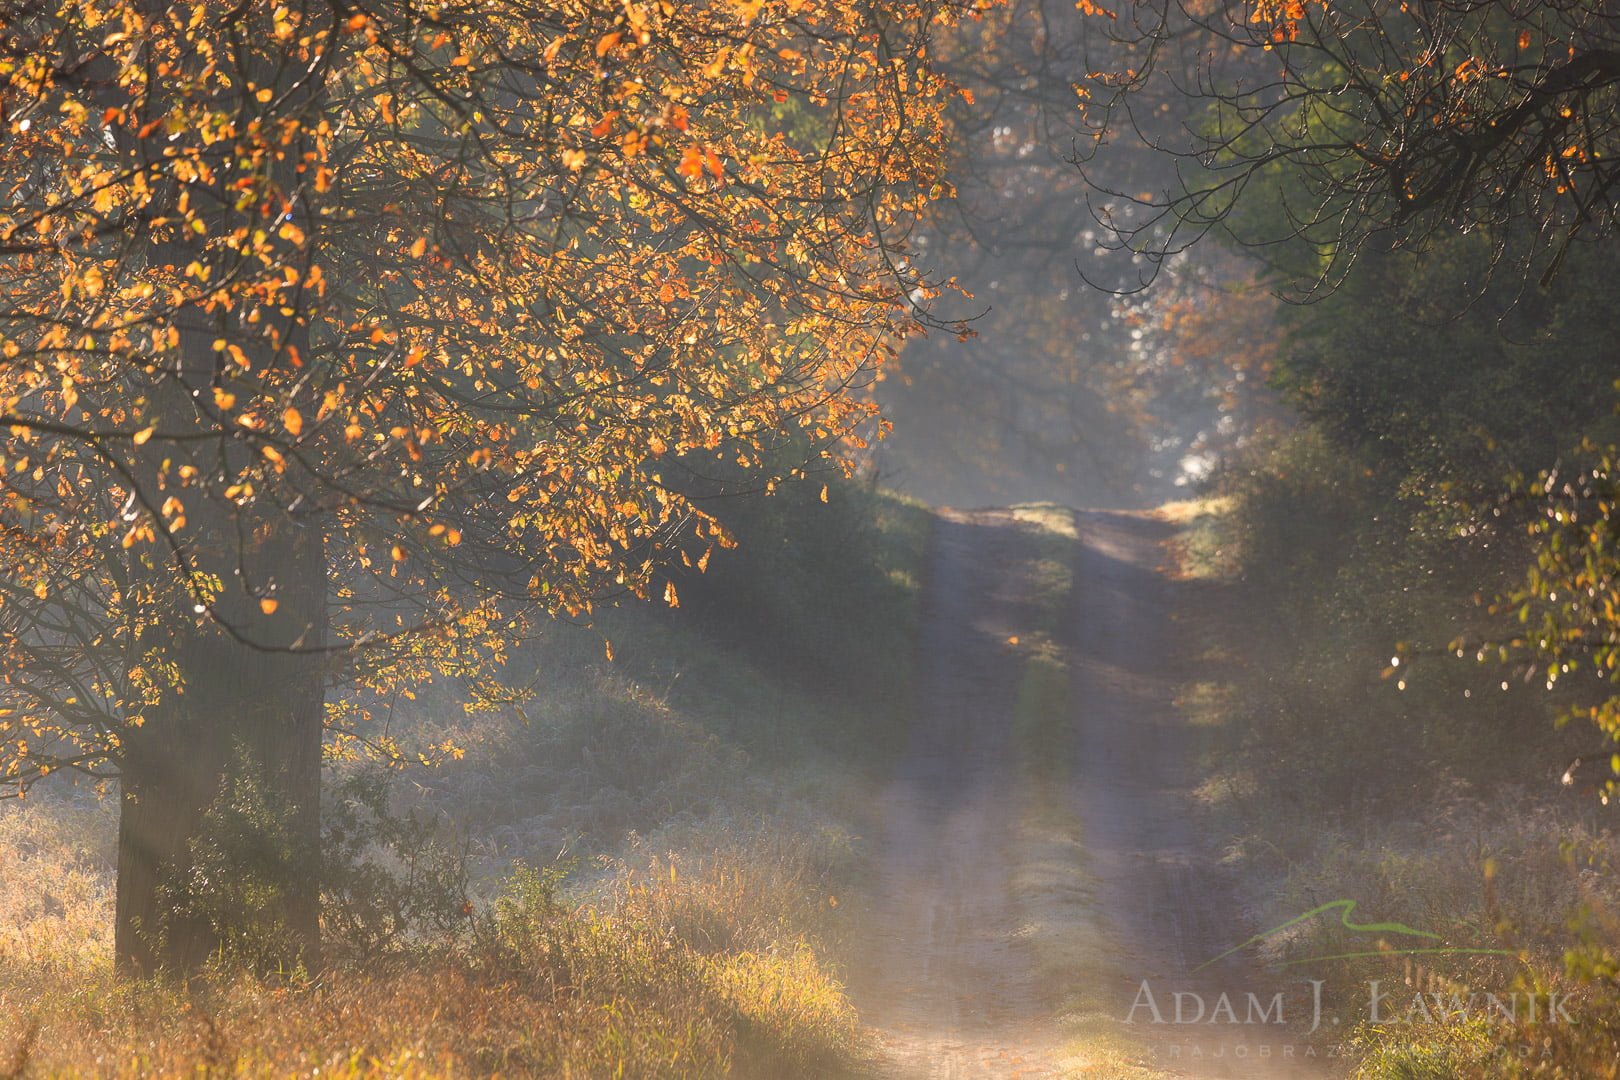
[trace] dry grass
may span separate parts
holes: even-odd
[[[94,969],[110,956],[113,852],[112,841],[113,806],[85,792],[58,791],[21,801],[0,802],[0,959],[9,965],[23,966],[47,978]]]
[[[528,875],[472,920],[467,933],[371,968],[340,966],[311,981],[264,982],[221,968],[188,993],[155,984],[115,982],[108,962],[110,899],[103,810],[44,800],[25,809],[9,806],[0,820],[8,920],[0,964],[0,1068],[10,1075],[88,1076],[307,1075],[428,1077],[499,1074],[598,1077],[821,1076],[853,1064],[863,1053],[860,1026],[811,928],[829,908],[816,858],[783,833],[713,834],[703,859],[636,852],[604,869],[586,896],[565,896]]]

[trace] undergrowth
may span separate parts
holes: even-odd
[[[827,521],[798,508],[799,543],[816,552],[829,544],[858,569],[842,586],[805,576],[702,597],[691,614],[627,610],[600,614],[590,631],[561,627],[515,655],[506,675],[529,691],[496,708],[465,708],[472,696],[446,683],[388,710],[389,735],[405,744],[458,747],[438,767],[389,771],[339,761],[328,772],[323,922],[326,965],[315,974],[256,974],[225,955],[187,987],[113,977],[111,949],[116,798],[52,783],[0,809],[0,1076],[333,1075],[337,1076],[826,1077],[862,1067],[871,1050],[838,976],[844,893],[862,872],[852,812],[906,716],[909,659],[930,514],[867,490],[835,491]],[[725,632],[726,608],[767,594],[819,635],[841,626],[837,643],[798,638],[804,661],[793,665],[782,641]],[[724,574],[774,573],[775,559],[759,557]]]
[[[1557,781],[1573,744],[1551,724],[1558,704],[1475,659],[1431,662],[1416,676],[1389,666],[1397,640],[1445,640],[1477,612],[1470,594],[1503,579],[1512,554],[1430,526],[1423,510],[1379,490],[1357,461],[1305,432],[1250,450],[1244,465],[1221,478],[1214,498],[1179,505],[1181,570],[1196,604],[1203,660],[1181,706],[1212,741],[1204,763],[1205,824],[1224,842],[1251,926],[1272,928],[1331,901],[1355,901],[1355,921],[1400,924],[1430,937],[1354,931],[1331,912],[1270,936],[1258,949],[1261,959],[1297,977],[1320,979],[1344,1023],[1315,1037],[1344,1048],[1362,1080],[1520,1076],[1583,1078],[1617,1076],[1620,1006],[1613,959],[1620,947],[1620,893],[1614,873],[1619,847],[1611,811]],[[1556,995],[1573,1023],[1546,1014],[1547,995]],[[1517,1010],[1486,1006],[1517,994]],[[1373,983],[1388,999],[1373,1013]]]

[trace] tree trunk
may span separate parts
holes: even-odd
[[[221,931],[279,927],[278,962],[313,969],[318,961],[317,880],[324,668],[320,653],[304,651],[322,644],[325,624],[325,565],[318,522],[306,527],[279,513],[256,526],[243,548],[243,573],[222,575],[229,585],[217,608],[243,641],[208,617],[180,611],[161,623],[163,657],[177,665],[181,688],[152,710],[125,747],[118,856],[115,949],[118,969],[127,974],[190,974],[226,943]],[[224,851],[226,866],[254,876],[259,910],[209,911],[195,894],[218,896],[246,882],[207,880],[222,864],[198,859],[199,843],[235,845],[248,851]],[[236,819],[225,837],[208,816],[246,782],[262,797],[259,818]],[[273,586],[277,610],[266,615],[259,605],[266,585]]]
[[[212,953],[257,929],[278,926],[283,947],[275,962],[315,966],[318,959],[319,802],[325,677],[326,567],[320,513],[291,514],[300,493],[290,486],[240,504],[217,490],[181,490],[190,527],[180,536],[189,570],[211,575],[224,585],[208,613],[184,608],[162,614],[136,644],[134,664],[173,664],[179,688],[145,711],[145,723],[128,734],[120,756],[122,783],[115,935],[116,967],[124,973],[190,975]],[[198,411],[222,380],[220,337],[246,352],[256,377],[290,361],[277,342],[309,352],[309,309],[237,311],[203,305],[181,310],[171,321],[181,338],[179,370],[147,388],[162,429],[218,436],[218,442],[149,442],[131,469],[155,493],[162,458],[188,458],[200,474],[224,478],[256,460],[257,448]],[[313,246],[318,224],[301,171],[308,144],[302,129],[290,143],[276,144],[266,173],[275,194],[262,205],[242,201],[236,185],[246,151],[221,138],[206,151],[213,175],[186,188],[207,221],[203,237],[184,230],[143,253],[150,266],[215,265],[223,257],[209,245],[236,229],[269,228],[268,214],[301,228]],[[269,94],[281,116],[311,118],[324,93],[325,71],[276,34],[270,6],[245,5],[230,17],[238,30],[206,64],[234,71],[213,104],[249,104],[250,87]],[[148,564],[131,571],[156,575],[173,594],[174,568]],[[170,4],[152,0],[139,6],[148,19],[168,19]],[[231,804],[246,790],[260,802],[256,817]],[[154,118],[167,110],[160,86],[145,107]],[[211,909],[200,898],[245,900],[234,910]]]

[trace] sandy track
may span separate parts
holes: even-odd
[[[945,514],[937,527],[919,645],[915,714],[905,752],[878,799],[877,874],[862,961],[852,975],[852,990],[868,1021],[880,1032],[896,1076],[944,1080],[1049,1076],[1055,1032],[1050,1023],[1053,1005],[1037,982],[1014,925],[1011,858],[1019,769],[1012,725],[1022,661],[1007,641],[1027,619],[1028,594],[1018,572],[1030,543],[1005,513]]]
[[[1037,622],[1036,539],[1009,511],[944,512],[937,529],[920,632],[915,711],[907,746],[878,798],[875,813],[876,879],[864,905],[859,958],[850,974],[851,993],[885,1049],[884,1074],[907,1080],[964,1080],[1115,1075],[1086,1065],[1085,1052],[1065,1043],[1058,990],[1043,978],[1017,900],[1020,809],[1028,804],[1029,764],[1015,725],[1023,658],[1008,638]],[[1170,528],[1145,514],[1078,513],[1070,612],[1054,635],[1072,675],[1066,790],[1084,833],[1084,870],[1112,960],[1094,974],[1119,1017],[1126,1015],[1144,978],[1164,996],[1179,989],[1208,995],[1259,989],[1252,973],[1234,961],[1194,975],[1191,970],[1243,938],[1220,877],[1190,824],[1186,798],[1192,775],[1185,734],[1172,703],[1180,675],[1172,625],[1173,585],[1159,570]],[[1120,1030],[1141,1046],[1138,1062],[1170,1076],[1300,1076],[1295,1065],[1253,1055],[1287,1036],[1248,1028],[1138,1024]]]
[[[1195,830],[1190,795],[1196,783],[1191,733],[1173,703],[1196,646],[1176,624],[1177,586],[1164,574],[1165,548],[1173,527],[1147,514],[1085,512],[1076,517],[1080,537],[1076,566],[1072,649],[1076,726],[1073,797],[1084,828],[1088,868],[1118,963],[1106,995],[1139,1022],[1131,1028],[1150,1062],[1174,1075],[1205,1077],[1293,1077],[1319,1074],[1297,1057],[1306,1047],[1291,1027],[1248,1022],[1250,993],[1267,1006],[1280,989],[1286,995],[1287,1019],[1297,1021],[1310,1001],[1309,986],[1280,983],[1239,958],[1205,965],[1253,933],[1236,912],[1229,882]],[[1190,995],[1186,1015],[1192,1016],[1200,1001],[1211,1013],[1225,993],[1239,1023],[1176,1024],[1171,1006],[1177,991]],[[1152,1009],[1139,1008],[1144,980],[1165,1023],[1156,1023]]]

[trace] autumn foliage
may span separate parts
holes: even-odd
[[[931,28],[969,13],[947,3],[561,3],[224,4],[69,1],[0,5],[0,390],[6,426],[0,440],[0,648],[5,649],[0,779],[16,787],[65,766],[107,776],[145,754],[154,770],[202,737],[212,742],[193,801],[206,799],[234,753],[268,762],[296,742],[305,791],[313,727],[287,728],[287,714],[320,714],[323,679],[352,688],[325,707],[331,726],[394,757],[402,750],[366,733],[363,687],[391,694],[438,669],[468,674],[500,656],[536,613],[582,614],[612,592],[678,598],[658,570],[672,556],[699,562],[727,539],[722,525],[683,495],[679,479],[719,459],[759,467],[772,447],[795,438],[827,454],[873,415],[858,387],[901,339],[923,327],[933,286],[908,263],[908,224],[938,189],[946,85],[923,58]]]

